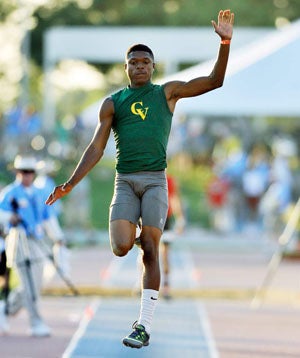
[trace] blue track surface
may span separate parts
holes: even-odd
[[[195,301],[179,300],[163,301],[159,302],[153,322],[152,328],[152,332],[149,346],[138,349],[129,348],[122,345],[122,338],[131,332],[131,325],[138,316],[139,306],[139,299],[129,299],[115,298],[113,299],[101,299],[95,304],[93,317],[89,320],[87,319],[82,323],[68,348],[62,358],[113,357],[157,357],[161,358],[165,357],[180,358],[185,357],[214,358],[218,357],[204,308],[199,302]]]

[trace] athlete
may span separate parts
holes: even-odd
[[[157,303],[160,285],[159,246],[160,240],[167,216],[168,202],[166,176],[165,170],[167,166],[166,153],[172,118],[176,103],[182,98],[197,96],[223,86],[233,29],[234,15],[230,10],[221,10],[218,15],[218,22],[212,21],[212,26],[221,39],[217,60],[210,75],[195,78],[187,82],[173,81],[160,85],[153,84],[151,80],[155,65],[153,52],[148,46],[141,44],[131,45],[126,54],[125,70],[129,80],[129,86],[115,93],[104,100],[99,112],[99,120],[92,139],[85,150],[73,173],[66,182],[56,187],[45,202],[50,205],[70,192],[90,171],[102,158],[111,130],[113,130],[116,146],[116,169],[114,193],[110,207],[109,229],[112,252],[118,256],[125,256],[135,243],[137,222],[141,219],[142,227],[140,236],[143,255],[143,271],[140,316],[134,324],[132,333],[123,339],[123,344],[135,348],[140,348],[149,344],[153,314]]]

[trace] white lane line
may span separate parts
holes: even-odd
[[[89,323],[92,319],[94,315],[100,304],[101,300],[100,299],[96,299],[91,302],[91,303],[86,309],[77,329],[70,342],[62,356],[62,358],[68,358],[72,357],[72,354],[78,345],[79,340],[83,337],[86,331],[87,327]]]
[[[207,343],[210,358],[219,358],[219,354],[216,347],[216,343],[213,336],[208,316],[204,307],[201,303],[196,303],[197,309],[203,331],[203,335]]]
[[[203,330],[203,334],[208,347],[209,355],[210,358],[219,358],[219,354],[217,350],[215,341],[212,332],[208,316],[205,309],[203,305],[195,300],[194,300]],[[199,283],[195,279],[194,275],[196,270],[192,256],[190,252],[180,252],[181,257],[184,262],[184,268],[185,272],[190,288],[195,288]]]

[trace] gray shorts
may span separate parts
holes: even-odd
[[[110,221],[121,219],[130,221],[135,225],[141,217],[143,225],[156,227],[163,231],[167,215],[168,203],[168,198],[166,176],[165,171],[145,171],[143,172],[139,172],[126,174],[116,173],[114,193],[110,207]]]

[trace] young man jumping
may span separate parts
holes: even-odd
[[[177,101],[183,98],[198,96],[222,86],[224,81],[233,29],[234,15],[230,10],[221,10],[218,15],[218,22],[212,21],[212,25],[221,40],[218,57],[210,75],[195,78],[187,82],[173,81],[160,85],[153,84],[151,80],[155,65],[153,53],[148,46],[141,44],[131,46],[126,53],[125,70],[129,80],[129,86],[106,98],[99,111],[99,120],[92,139],[71,176],[65,183],[55,187],[45,203],[50,205],[63,196],[69,193],[79,182],[102,158],[111,130],[113,130],[116,146],[116,171],[114,192],[110,208],[109,229],[112,252],[118,256],[125,256],[134,245],[137,222],[141,219],[142,227],[140,236],[143,255],[143,270],[141,305],[139,319],[133,324],[133,332],[123,339],[123,344],[137,349],[149,344],[152,318],[158,299],[160,283],[159,252],[159,243],[167,216],[168,202],[166,176],[165,170],[167,166],[166,152],[173,115]]]

